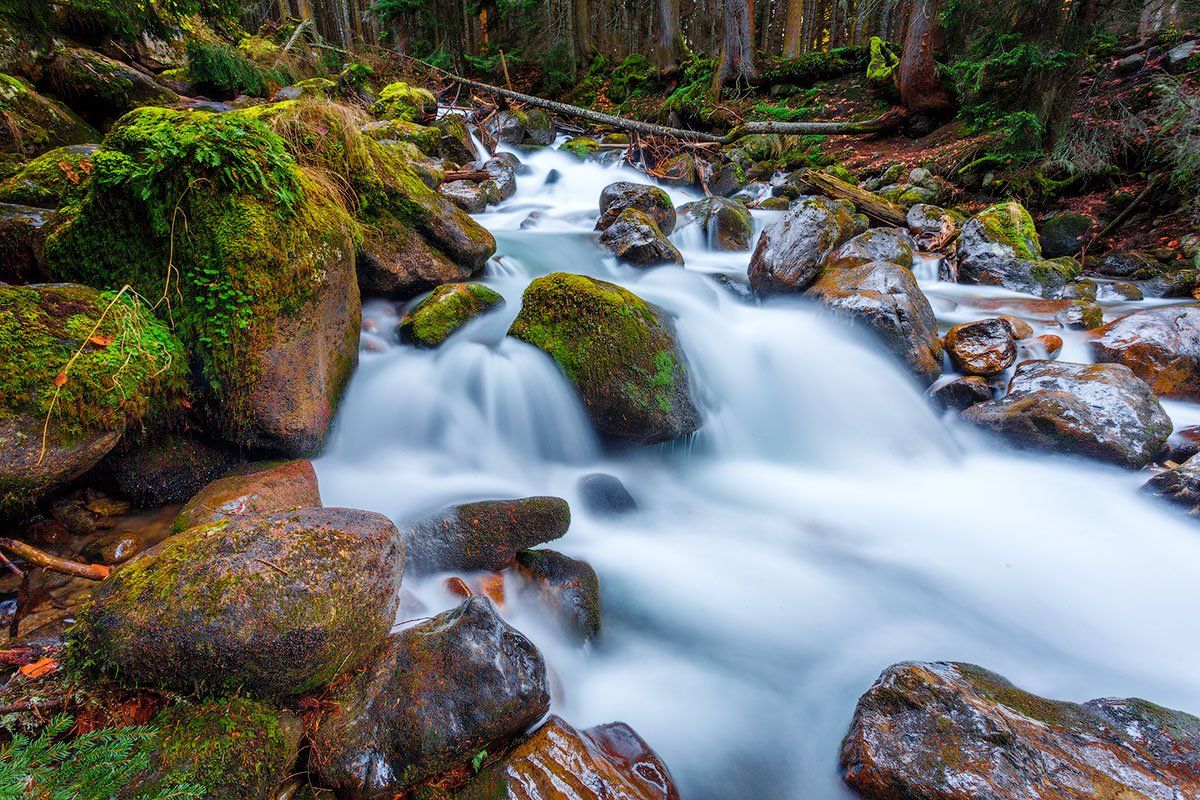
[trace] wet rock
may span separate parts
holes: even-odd
[[[503,143],[529,147],[548,146],[554,143],[556,133],[553,123],[548,114],[540,109],[533,109],[528,111],[512,110],[500,112],[494,115],[488,123],[489,130],[496,139]]]
[[[638,510],[638,505],[619,478],[603,473],[593,473],[580,478],[579,485],[581,498],[586,508],[594,514],[601,516],[616,515]]]
[[[1146,280],[1142,285],[1145,296],[1157,298],[1192,298],[1195,294],[1198,282],[1198,271],[1191,269],[1187,269],[1165,273]]]
[[[455,796],[463,800],[482,800],[499,797],[525,797],[538,800],[609,800],[614,797],[629,800],[680,800],[669,769],[644,740],[625,723],[611,723],[579,732],[556,716],[552,716],[545,724],[495,761],[489,763]]]
[[[403,317],[397,327],[397,334],[401,341],[421,347],[436,347],[473,319],[504,304],[503,297],[485,285],[477,283],[457,283],[440,286]]]
[[[29,162],[18,172],[0,183],[0,202],[47,209],[58,209],[71,202],[81,198],[87,187],[86,179],[93,169],[92,159],[99,147],[93,144],[63,146],[47,152]]]
[[[1182,509],[1189,516],[1200,517],[1200,459],[1189,458],[1184,463],[1153,476],[1142,487],[1143,491]]]
[[[915,240],[921,247],[931,247],[951,241],[958,233],[966,219],[959,212],[932,205],[918,203],[908,209],[906,217],[907,225]]]
[[[674,230],[676,222],[676,211],[668,195],[661,189],[655,186],[628,182],[617,182],[604,187],[600,197],[600,215],[595,228],[598,232],[604,230],[614,223],[626,209],[635,209],[644,213],[651,217],[664,235],[669,236]]]
[[[759,295],[800,292],[814,284],[828,256],[853,236],[864,231],[865,227],[850,203],[819,197],[801,197],[794,202],[780,220],[763,231],[752,257],[748,271],[752,288]]]
[[[936,407],[942,410],[961,411],[969,407],[992,399],[993,394],[991,387],[984,378],[976,376],[969,376],[951,380],[932,387],[928,390],[928,395]]]
[[[663,264],[683,264],[683,256],[675,246],[669,241],[650,216],[634,208],[627,208],[607,227],[600,234],[598,242],[624,262],[636,266],[645,267]]]
[[[1172,431],[1172,423],[1149,387],[1124,366],[1111,364],[1086,365],[1035,360],[1019,363],[1004,398],[975,406],[964,412],[964,418],[998,435],[1018,448],[1082,456],[1133,468],[1141,468],[1156,454]]]
[[[707,181],[710,191],[718,197],[729,197],[737,193],[747,185],[747,181],[744,170],[739,164],[729,162],[712,166]]]
[[[144,550],[144,543],[138,535],[128,532],[118,532],[98,536],[86,544],[82,553],[89,562],[114,566],[125,562]]]
[[[86,117],[97,122],[118,117],[140,106],[157,105],[168,105],[179,101],[179,95],[160,84],[147,73],[94,51],[79,47],[59,46],[46,68],[43,83],[53,88],[54,94]]]
[[[1105,255],[1095,269],[1100,275],[1117,278],[1148,277],[1159,274],[1162,270],[1162,264],[1151,255],[1140,251],[1119,251]]]
[[[301,509],[281,513],[233,517],[172,536],[116,571],[98,586],[69,635],[71,648],[88,659],[77,667],[90,675],[119,679],[133,675],[142,684],[175,691],[214,693],[239,691],[255,697],[276,698],[306,693],[357,667],[382,643],[394,621],[404,564],[404,543],[393,524],[383,515],[348,509]]]
[[[1016,361],[1017,348],[1009,324],[996,317],[953,326],[946,334],[945,347],[955,368],[964,374],[989,377],[1001,373]]]
[[[1094,302],[1076,301],[1055,314],[1055,321],[1065,328],[1076,330],[1090,330],[1100,327],[1103,323],[1103,308]]]
[[[141,425],[177,407],[187,390],[186,355],[168,328],[139,306],[76,284],[43,284],[27,287],[0,284],[0,519],[30,511],[33,505],[96,465],[117,444],[127,427]]]
[[[1056,358],[1062,349],[1064,342],[1060,336],[1053,334],[1044,334],[1034,338],[1029,349],[1039,348],[1041,352],[1036,352],[1033,357],[1038,358]]]
[[[449,611],[391,637],[377,658],[360,674],[338,688],[334,696],[335,709],[322,719],[313,738],[313,767],[322,782],[351,800],[388,800],[410,786],[470,762],[477,755],[524,733],[548,711],[550,699],[544,661],[535,646],[498,616],[488,598],[475,596]]]
[[[1162,450],[1155,458],[1156,463],[1163,463],[1169,460],[1177,464],[1181,464],[1200,452],[1200,426],[1190,426],[1175,431],[1168,439]]]
[[[1091,345],[1093,355],[1098,361],[1124,364],[1131,369],[1160,396],[1188,400],[1200,400],[1200,306],[1186,305],[1139,310],[1121,317],[1099,328]]]
[[[602,623],[599,582],[594,569],[585,562],[574,559],[552,550],[542,549],[529,549],[517,554],[516,569],[526,583],[526,591],[534,595],[553,615],[558,625],[571,636],[581,642],[590,641],[600,634]]]
[[[943,350],[932,309],[911,271],[901,266],[881,261],[850,268],[826,270],[820,278],[805,294],[835,314],[863,325],[878,337],[908,368],[919,381],[927,385],[941,376]]]
[[[1056,258],[1062,256],[1075,256],[1080,252],[1085,239],[1093,224],[1092,218],[1076,212],[1060,212],[1044,216],[1037,228],[1042,249],[1042,255],[1046,258]]]
[[[500,202],[494,187],[488,182],[478,183],[466,180],[458,180],[442,184],[438,189],[439,193],[451,200],[456,206],[469,213],[483,213],[490,203]]]
[[[1026,339],[1033,336],[1034,331],[1031,325],[1027,322],[1017,317],[1002,314],[999,318],[1009,327],[1010,332],[1015,339],[1019,340]]]
[[[37,283],[48,279],[44,255],[45,242],[61,220],[59,213],[50,210],[20,205],[0,203],[0,283],[20,284]]]
[[[434,119],[437,111],[437,98],[427,89],[400,81],[389,84],[381,89],[369,111],[378,119],[394,119],[414,123],[423,123]]]
[[[841,750],[842,775],[847,784],[867,800],[959,800],[975,798],[1164,798],[1188,796],[1200,792],[1200,719],[1138,699],[1096,699],[1080,705],[1044,699],[1020,690],[1001,677],[971,664],[939,663],[901,663],[888,668],[860,700]]]
[[[600,143],[594,139],[587,137],[577,136],[570,139],[562,144],[560,148],[563,151],[582,161],[586,160],[600,151]]]
[[[238,467],[225,476],[207,485],[186,503],[173,524],[173,531],[178,532],[197,526],[249,515],[264,514],[302,508],[321,508],[321,500],[316,474],[310,461],[305,460],[258,462]]]
[[[744,251],[749,249],[752,232],[752,219],[748,209],[741,202],[717,197],[712,197],[684,205],[678,210],[682,221],[681,227],[696,223],[704,233],[705,241],[710,249],[718,251]]]
[[[960,232],[956,246],[960,283],[997,286],[1046,297],[1061,297],[1069,280],[1079,275],[1078,264],[1044,259],[1039,239],[1032,219],[1020,203],[1011,201],[991,206],[967,221]]]
[[[290,773],[298,755],[303,731],[299,721],[292,713],[243,698],[232,697],[197,703],[176,703],[150,720],[155,736],[145,745],[149,755],[149,766],[117,791],[116,797],[127,798],[169,797],[176,794],[181,786],[198,786],[205,790],[205,797],[227,800],[262,800],[273,797],[273,791]]]
[[[1183,42],[1169,49],[1166,54],[1165,58],[1165,62],[1167,69],[1174,72],[1182,71],[1190,61],[1200,50],[1200,43],[1195,40]]]
[[[516,500],[492,500],[457,505],[412,524],[403,532],[408,554],[407,568],[410,574],[423,575],[440,571],[498,571],[511,565],[519,551],[565,536],[570,524],[570,510],[566,501],[555,497],[532,497]]]
[[[854,237],[841,246],[829,260],[828,265],[835,268],[854,267],[876,261],[885,261],[911,269],[913,264],[914,243],[906,231],[898,228],[873,228]]]
[[[1112,298],[1128,301],[1139,301],[1144,299],[1144,294],[1141,288],[1133,283],[1125,281],[1121,281],[1102,287],[1101,286],[1100,296],[1105,299]]]
[[[1067,298],[1092,301],[1096,299],[1098,292],[1098,286],[1094,280],[1084,278],[1076,281],[1068,285],[1063,296]]]
[[[191,435],[169,433],[157,436],[129,447],[122,446],[110,456],[107,463],[120,492],[143,508],[186,502],[211,482],[221,477],[240,462],[240,458],[232,452]]]
[[[558,184],[562,178],[561,172],[556,169],[550,169],[547,173],[543,183],[544,186],[552,186]]]
[[[541,223],[547,219],[547,215],[543,211],[534,209],[522,221],[519,226],[520,230],[525,230],[538,227]]]
[[[477,158],[475,148],[470,136],[470,131],[464,118],[461,114],[450,113],[442,116],[432,124],[441,133],[440,151],[443,157],[453,164],[466,164]]]
[[[655,444],[692,433],[703,423],[694,401],[684,354],[680,350],[672,321],[663,310],[619,286],[580,275],[557,273],[534,280],[525,291],[521,310],[508,333],[548,353],[575,387],[595,427],[603,434],[641,444]]]

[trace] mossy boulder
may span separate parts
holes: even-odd
[[[1078,255],[1085,240],[1095,221],[1089,216],[1076,212],[1067,211],[1047,215],[1041,219],[1038,229],[1043,255],[1048,258]]]
[[[459,164],[465,164],[475,159],[477,155],[465,118],[461,114],[449,113],[436,120],[433,124],[441,134],[441,144],[440,151],[442,156],[452,163]]]
[[[369,123],[362,128],[363,133],[376,140],[390,140],[410,143],[427,155],[436,156],[441,152],[442,132],[434,127],[417,124],[398,119],[389,119]]]
[[[677,340],[673,323],[663,310],[615,284],[569,273],[556,273],[534,280],[525,291],[522,308],[508,333],[550,354],[576,390],[600,433],[641,444],[654,444],[687,435],[701,427],[702,419],[693,399],[685,359]]]
[[[63,215],[49,209],[15,204],[0,203],[0,283],[23,284],[42,282],[49,279],[45,257],[45,245],[49,236],[64,220]]]
[[[625,208],[617,218],[601,232],[598,241],[600,245],[611,252],[622,262],[639,267],[648,267],[666,264],[682,265],[684,261],[682,254],[665,236],[653,218],[637,208]]]
[[[422,575],[440,571],[498,571],[511,565],[520,551],[564,536],[570,525],[570,509],[566,501],[556,497],[532,497],[512,500],[490,500],[456,505],[411,524],[403,531],[408,553],[407,569],[412,574]]]
[[[421,347],[437,347],[451,335],[476,317],[504,304],[504,298],[489,287],[476,283],[459,283],[440,286],[405,315],[397,327],[397,333],[401,341]]]
[[[73,218],[49,238],[45,261],[53,274],[99,286],[131,285],[143,296],[172,298],[161,306],[184,341],[212,429],[234,444],[303,455],[319,449],[357,357],[360,310],[353,260],[352,221],[338,201],[298,166],[281,139],[259,122],[237,115],[143,107],[123,118],[105,138],[103,148],[93,155],[93,176]]]
[[[585,160],[590,156],[595,154],[600,151],[600,144],[596,140],[586,137],[574,137],[561,145],[560,149],[581,160]]]
[[[720,251],[744,251],[749,250],[753,227],[752,219],[748,209],[742,202],[718,197],[712,197],[686,204],[679,209],[681,222],[679,228],[693,223],[698,225],[703,232],[706,243],[710,249]]]
[[[677,214],[673,204],[666,192],[656,186],[623,181],[610,184],[603,189],[599,200],[600,216],[594,229],[601,232],[612,225],[626,209],[636,209],[651,217],[664,235],[670,235],[675,227]]]
[[[532,148],[548,146],[555,142],[556,132],[549,114],[539,109],[532,109],[527,111],[519,110],[502,111],[494,115],[488,123],[489,130],[498,141],[509,144]]]
[[[111,680],[127,685],[209,694],[237,692],[268,699],[304,694],[359,666],[383,641],[394,622],[404,563],[404,543],[393,524],[381,515],[349,509],[301,509],[280,513],[238,517],[196,527],[171,537],[128,563],[100,584],[68,633],[68,659],[72,670],[85,679]]]
[[[988,207],[967,221],[963,226],[956,243],[960,283],[997,286],[1049,298],[1062,297],[1067,283],[1079,276],[1079,266],[1075,261],[1047,260],[1043,257],[1040,240],[1032,218],[1022,205],[1013,200]]]
[[[100,137],[96,131],[60,102],[39,94],[23,79],[0,73],[0,110],[6,123],[0,127],[0,152],[34,156],[56,147],[98,141]]]
[[[116,118],[140,106],[153,105],[165,105],[178,102],[180,98],[175,92],[160,84],[145,72],[86,48],[61,45],[46,68],[44,83],[53,89],[55,94],[92,121],[99,122]]]
[[[335,99],[338,95],[338,84],[330,79],[317,77],[300,81],[278,89],[272,97],[272,101],[281,101],[305,99]]]
[[[226,800],[262,800],[273,795],[273,791],[290,773],[300,749],[302,727],[298,719],[288,711],[274,708],[246,698],[232,697],[198,703],[177,702],[154,717],[150,724],[155,734],[141,746],[149,761],[147,768],[118,790],[117,796],[125,800],[159,800],[182,786],[203,788],[205,797]]]
[[[793,202],[783,216],[763,232],[752,256],[748,271],[751,286],[759,296],[804,291],[817,280],[828,257],[850,238],[865,231],[866,226],[849,202],[808,195]]]
[[[439,194],[447,198],[462,210],[471,213],[482,213],[487,209],[488,205],[500,202],[501,198],[497,184],[491,180],[476,182],[465,180],[456,180],[441,185],[438,189]]]
[[[168,419],[186,395],[186,359],[181,346],[168,329],[127,293],[119,296],[78,285],[62,284],[19,287],[0,284],[0,441],[0,518],[22,512],[53,490],[84,473],[113,448],[127,429],[151,427]]]
[[[378,119],[400,120],[412,123],[417,123],[432,119],[437,113],[437,100],[433,93],[422,87],[416,87],[404,82],[396,82],[387,85],[381,90],[371,107],[371,113]]]
[[[0,183],[0,202],[55,209],[81,199],[86,191],[86,182],[92,171],[92,158],[99,147],[90,144],[64,146],[47,152],[29,162],[19,172]]]
[[[337,689],[332,697],[335,709],[321,720],[313,740],[314,773],[341,795],[369,800],[388,800],[415,784],[468,764],[482,751],[491,750],[524,733],[548,711],[550,698],[546,667],[540,652],[530,641],[500,618],[488,598],[476,595],[455,608],[391,637],[377,659],[363,672]]]
[[[317,477],[311,462],[306,460],[257,462],[236,467],[223,476],[209,483],[192,496],[180,511],[172,526],[172,531],[178,533],[199,525],[206,525],[238,517],[288,511],[300,508],[318,508],[322,506]]]
[[[854,237],[843,244],[830,258],[828,264],[832,267],[849,267],[858,266],[875,261],[884,261],[911,269],[914,262],[915,243],[906,230],[898,228],[872,228]]]

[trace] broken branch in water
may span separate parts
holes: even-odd
[[[25,543],[10,538],[0,537],[0,548],[18,556],[30,563],[52,571],[93,580],[102,580],[108,577],[112,567],[96,564],[86,564],[58,557]]]

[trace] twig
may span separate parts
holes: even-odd
[[[291,575],[288,571],[266,560],[259,558],[254,558],[253,560],[270,568],[284,575]]]
[[[111,567],[97,564],[85,564],[58,557],[25,543],[10,538],[0,537],[0,548],[8,551],[35,565],[52,571],[93,580],[104,580],[111,572]]]
[[[1100,231],[1088,241],[1082,252],[1085,255],[1088,248],[1098,241],[1119,229],[1128,218],[1132,212],[1157,186],[1162,178],[1161,174],[1155,176],[1148,184],[1144,190],[1140,193],[1111,221]]]
[[[0,561],[19,577],[24,578],[25,573],[19,568],[6,556],[0,551]]]
[[[40,703],[35,703],[32,701],[19,701],[10,705],[0,706],[0,714],[15,713],[29,711],[37,712],[37,711],[58,709],[64,705],[63,700],[50,700]]]

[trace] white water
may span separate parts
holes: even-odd
[[[570,533],[549,546],[593,563],[602,582],[605,631],[595,648],[579,650],[558,639],[534,610],[510,602],[504,613],[542,648],[557,677],[554,710],[579,727],[619,719],[634,725],[671,766],[685,798],[835,798],[847,795],[837,777],[837,749],[857,699],[884,667],[898,660],[954,659],[977,662],[1036,692],[1066,699],[1135,695],[1194,712],[1200,711],[1200,646],[1192,619],[1200,605],[1200,529],[1137,495],[1140,475],[1064,459],[1014,455],[934,416],[917,388],[876,345],[793,300],[750,306],[716,283],[709,274],[744,275],[749,255],[706,252],[698,233],[675,234],[689,266],[643,271],[613,264],[593,243],[591,231],[602,186],[637,173],[602,169],[553,151],[530,156],[516,197],[478,219],[496,234],[499,250],[485,280],[508,300],[506,308],[474,322],[433,353],[387,343],[398,312],[387,303],[368,306],[369,339],[384,352],[363,354],[327,455],[317,463],[325,503],[378,510],[402,522],[454,502],[542,494],[565,496],[574,508]],[[543,353],[503,335],[531,278],[555,271],[579,272],[618,282],[674,313],[707,422],[692,442],[606,453],[596,441],[567,382]],[[620,476],[642,507],[635,515],[598,520],[576,503],[578,477],[599,470]],[[997,313],[971,307],[980,289],[922,281],[946,324]],[[412,587],[435,612],[458,602],[432,578]],[[1081,337],[1065,335],[1064,358],[1085,358]],[[521,231],[518,225],[535,208],[547,214],[539,228]],[[1195,407],[1170,404],[1177,423],[1196,421]],[[542,187],[551,168],[562,174],[557,184]]]

